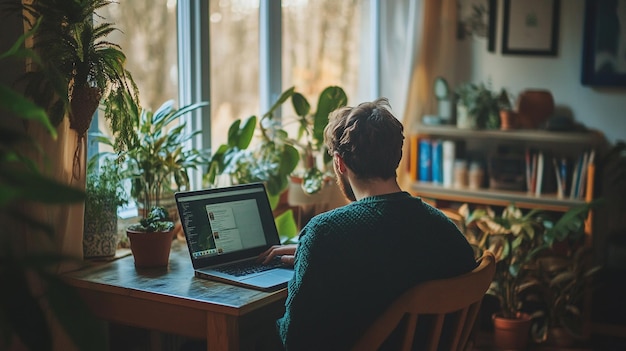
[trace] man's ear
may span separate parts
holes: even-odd
[[[333,160],[335,167],[335,168],[340,174],[344,174],[346,171],[346,167],[345,163],[343,159],[338,153],[339,152],[334,152],[333,157],[334,155]]]

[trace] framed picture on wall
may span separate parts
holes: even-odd
[[[606,0],[600,1],[586,0],[583,45],[582,75],[581,80],[583,85],[596,86],[622,86],[626,86],[626,0]]]
[[[559,24],[559,0],[504,0],[502,54],[557,56],[557,51]]]

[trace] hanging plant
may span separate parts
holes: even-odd
[[[20,6],[19,10],[25,9],[27,23],[33,27],[36,21],[40,22],[33,39],[33,49],[41,56],[41,63],[30,68],[24,79],[26,85],[25,93],[48,112],[54,125],[58,125],[67,114],[70,122],[70,128],[76,131],[78,139],[78,146],[75,155],[75,167],[78,162],[83,141],[95,112],[102,101],[106,107],[113,100],[126,95],[138,100],[138,91],[130,73],[124,67],[126,58],[119,45],[107,40],[108,35],[117,30],[112,23],[107,23],[95,11],[114,2],[107,0],[40,0]],[[132,120],[128,119],[130,106],[118,102],[115,109],[106,108],[104,117],[109,123],[113,134],[125,136],[132,128]],[[118,149],[124,149],[129,146],[125,142],[129,138],[122,137],[115,139],[121,142],[114,146]]]

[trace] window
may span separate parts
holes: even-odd
[[[150,1],[126,1],[114,2],[95,11],[100,17],[94,18],[94,21],[103,21],[113,23],[118,30],[111,33],[106,39],[119,45],[126,56],[126,67],[131,73],[138,87],[141,106],[155,111],[163,102],[171,99],[178,100],[178,82],[176,22],[176,0],[152,0]],[[105,119],[95,117],[89,132],[97,129],[106,135],[110,135]],[[89,158],[103,147],[89,141]]]
[[[263,114],[285,88],[294,86],[308,98],[314,110],[319,93],[328,85],[341,85],[349,96],[349,103],[360,100],[359,95],[365,95],[359,89],[369,85],[362,79],[364,70],[360,43],[369,33],[365,31],[370,16],[364,16],[374,0],[285,0],[280,1],[240,0],[197,0],[193,1],[156,0],[152,1],[124,1],[101,8],[101,15],[121,30],[110,40],[120,44],[127,56],[127,65],[139,88],[141,105],[154,110],[168,99],[176,99],[179,106],[200,101],[210,101],[210,107],[185,118],[189,129],[204,131],[192,147],[216,147],[226,141],[228,127],[236,119]],[[194,188],[200,186],[202,174],[193,175]],[[294,113],[288,103],[283,113]],[[105,122],[100,121],[100,130]]]
[[[358,90],[364,83],[357,73],[362,71],[359,52],[363,14],[368,0],[337,1],[333,0],[294,0],[270,1],[248,0],[210,0],[207,5],[204,1],[192,2],[179,2],[179,46],[181,71],[189,70],[180,77],[184,99],[193,102],[203,97],[211,102],[210,116],[202,116],[202,126],[198,126],[206,134],[201,142],[214,148],[225,142],[228,128],[234,120],[264,113],[282,91],[293,85],[314,104],[323,88],[329,85],[341,85],[346,91],[351,102],[356,100]],[[286,105],[284,113],[292,113],[290,105]]]

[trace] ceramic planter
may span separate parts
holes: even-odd
[[[130,243],[131,251],[134,257],[136,267],[141,268],[149,268],[166,267],[169,262],[169,257],[172,243],[174,236],[174,231],[164,232],[145,232],[135,231],[127,229],[127,233]]]
[[[86,258],[93,258],[110,257],[115,255],[117,246],[117,229],[118,225],[116,209],[118,208],[112,204],[109,208],[105,207],[101,213],[95,218],[85,217],[84,223],[83,242],[83,256]]]

